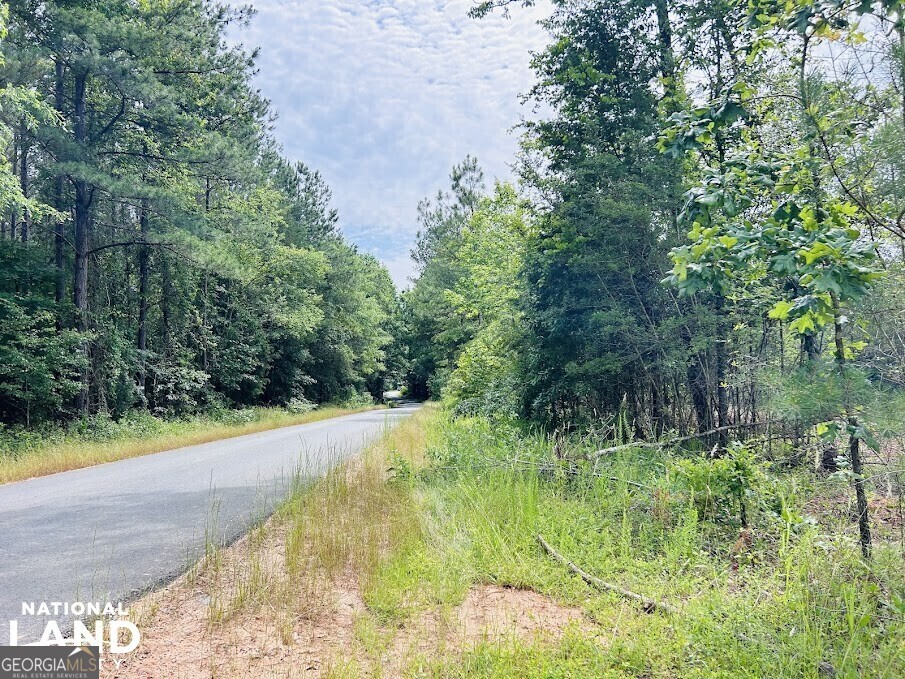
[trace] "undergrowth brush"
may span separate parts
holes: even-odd
[[[506,422],[441,416],[427,452],[431,463],[418,474],[418,487],[425,503],[428,549],[446,578],[532,589],[582,607],[599,626],[606,643],[571,637],[553,645],[531,643],[478,646],[461,658],[435,660],[427,673],[442,676],[723,676],[730,677],[905,676],[905,572],[901,545],[888,541],[876,545],[872,563],[861,559],[854,521],[828,523],[803,511],[811,495],[834,480],[819,479],[806,470],[771,469],[758,458],[758,450],[739,445],[717,459],[701,453],[628,448],[592,461],[593,440],[553,443],[546,437]],[[594,590],[543,551],[536,540],[539,533],[564,556],[603,580],[679,608],[675,615],[650,614],[618,595]]]

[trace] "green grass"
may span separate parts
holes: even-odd
[[[210,625],[223,625],[242,612],[264,610],[291,624],[292,619],[313,617],[329,605],[333,583],[340,577],[354,577],[364,593],[371,592],[379,571],[397,554],[406,554],[409,548],[420,544],[421,526],[410,483],[394,481],[388,470],[390,460],[399,457],[410,459],[423,450],[423,421],[416,416],[396,425],[355,459],[334,466],[322,477],[307,481],[302,469],[296,487],[271,520],[253,530],[241,544],[241,552],[230,551],[230,559],[224,559],[220,549],[210,550],[192,574],[196,580],[203,580],[209,600],[208,618]]]
[[[880,529],[872,563],[861,560],[855,525],[846,511],[807,516],[806,508],[847,497],[848,487],[804,469],[771,469],[756,450],[738,449],[719,461],[689,453],[626,449],[591,466],[554,459],[549,440],[515,425],[478,418],[453,419],[444,409],[429,405],[393,429],[358,460],[337,467],[324,478],[297,490],[271,521],[251,534],[241,552],[225,560],[211,557],[199,573],[210,599],[209,623],[229,637],[229,623],[243,612],[270,619],[285,644],[292,644],[293,626],[329,611],[332,592],[354,578],[366,609],[353,620],[353,645],[336,649],[331,676],[380,676],[398,669],[410,677],[818,677],[905,677],[905,575],[902,547]],[[513,635],[472,645],[447,640],[445,630],[455,633],[455,609],[480,582],[532,590],[585,612],[589,625],[570,627],[561,638],[523,638]],[[543,551],[535,538],[539,533],[568,558],[599,578],[676,607],[676,614],[646,613],[634,601],[592,588]],[[440,629],[426,628],[436,645],[401,658],[393,655],[400,633],[416,633],[426,611],[443,621]],[[752,544],[737,550],[743,504]],[[593,442],[574,441],[566,449],[574,457],[593,448]]]
[[[415,598],[455,603],[470,583],[483,582],[533,589],[566,603],[582,606],[608,640],[605,647],[578,634],[550,646],[530,641],[481,646],[413,669],[411,674],[437,676],[500,676],[815,677],[831,666],[838,676],[905,677],[905,575],[901,547],[889,541],[877,543],[873,563],[862,562],[851,523],[813,522],[801,509],[819,482],[806,471],[763,472],[752,451],[740,451],[726,462],[633,449],[572,474],[551,458],[549,441],[514,427],[479,419],[452,420],[442,415],[429,449],[430,466],[419,475],[416,490],[425,512],[425,546],[396,555],[379,589],[393,601],[408,601],[401,572]],[[600,578],[680,608],[675,616],[645,613],[618,595],[595,591],[540,550],[535,537],[540,531],[557,550]],[[744,498],[754,543],[735,556],[731,551],[740,534],[740,497]],[[378,597],[382,609],[394,609]]]
[[[446,659],[434,659],[418,670],[417,675],[449,678],[497,678],[501,679],[534,677],[555,678],[591,677],[600,678],[625,676],[607,661],[608,650],[599,644],[579,634],[567,635],[555,647],[540,641],[521,642],[513,640],[501,643],[481,643],[453,661]]]
[[[351,408],[328,406],[299,414],[278,408],[254,408],[175,420],[159,418],[147,414],[135,413],[117,422],[102,417],[78,423],[66,429],[59,428],[36,431],[0,431],[0,484],[6,483],[207,442],[293,425],[313,422],[369,409],[374,406]]]

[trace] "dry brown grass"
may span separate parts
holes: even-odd
[[[341,577],[351,577],[357,582],[366,583],[378,567],[381,558],[402,543],[421,534],[419,520],[410,489],[403,484],[389,482],[389,459],[401,441],[411,446],[420,428],[419,421],[412,419],[400,424],[378,443],[370,447],[359,457],[333,468],[309,487],[299,489],[268,523],[253,531],[243,540],[238,554],[222,563],[220,552],[212,552],[199,567],[196,577],[206,583],[209,602],[208,618],[211,625],[221,625],[241,613],[265,608],[281,617],[281,624],[286,626],[291,620],[315,618],[330,605],[329,596],[333,583]]]
[[[174,425],[175,432],[151,437],[139,435],[108,441],[82,441],[74,440],[55,443],[29,450],[14,458],[0,456],[0,484],[7,483],[120,460],[259,432],[281,427],[308,423],[373,409],[369,407],[354,409],[328,407],[306,413],[296,414],[276,409],[268,410],[265,416],[252,422],[237,424],[229,424],[201,421]]]

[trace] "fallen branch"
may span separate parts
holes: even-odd
[[[588,573],[572,562],[568,560],[547,543],[543,536],[538,533],[537,540],[546,551],[557,560],[583,579],[587,583],[599,589],[616,593],[624,597],[641,603],[644,611],[648,613],[659,611],[669,614],[674,614],[678,612],[676,608],[668,604],[650,599],[644,596],[604,581]]]
[[[608,476],[607,478],[612,481],[618,483],[623,483],[642,489],[650,489],[650,487],[640,483],[626,479],[621,478],[612,476]]]
[[[715,434],[736,429],[750,428],[767,425],[773,423],[771,420],[767,422],[753,423],[743,423],[732,425],[728,425],[702,432],[657,442],[635,442],[617,445],[599,450],[594,452],[589,455],[589,459],[595,460],[603,455],[631,448],[650,449],[655,449],[706,437]]]
[[[497,462],[489,462],[469,464],[469,469],[473,471],[479,469],[495,469],[506,468],[515,471],[526,472],[531,471],[539,473],[554,473],[560,471],[572,475],[578,474],[583,470],[574,465],[560,467],[540,462],[535,463],[529,460],[521,460],[517,458],[513,460],[504,460]],[[623,483],[641,489],[650,490],[651,487],[640,482],[595,472],[586,472],[591,476],[597,478],[605,478],[616,483]],[[461,468],[456,465],[432,465],[429,471],[456,470]]]

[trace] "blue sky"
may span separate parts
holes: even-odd
[[[258,86],[279,114],[274,129],[287,157],[318,169],[332,188],[343,231],[364,250],[375,254],[387,265],[398,285],[413,271],[408,255],[416,230],[417,201],[446,185],[450,167],[470,153],[478,157],[488,177],[510,178],[509,166],[516,150],[516,135],[507,131],[530,112],[519,103],[519,95],[530,89],[529,51],[542,48],[546,37],[536,21],[546,15],[547,5],[513,11],[509,20],[497,14],[476,22],[466,16],[471,0],[256,0],[257,15],[239,37],[248,48],[260,46]]]

